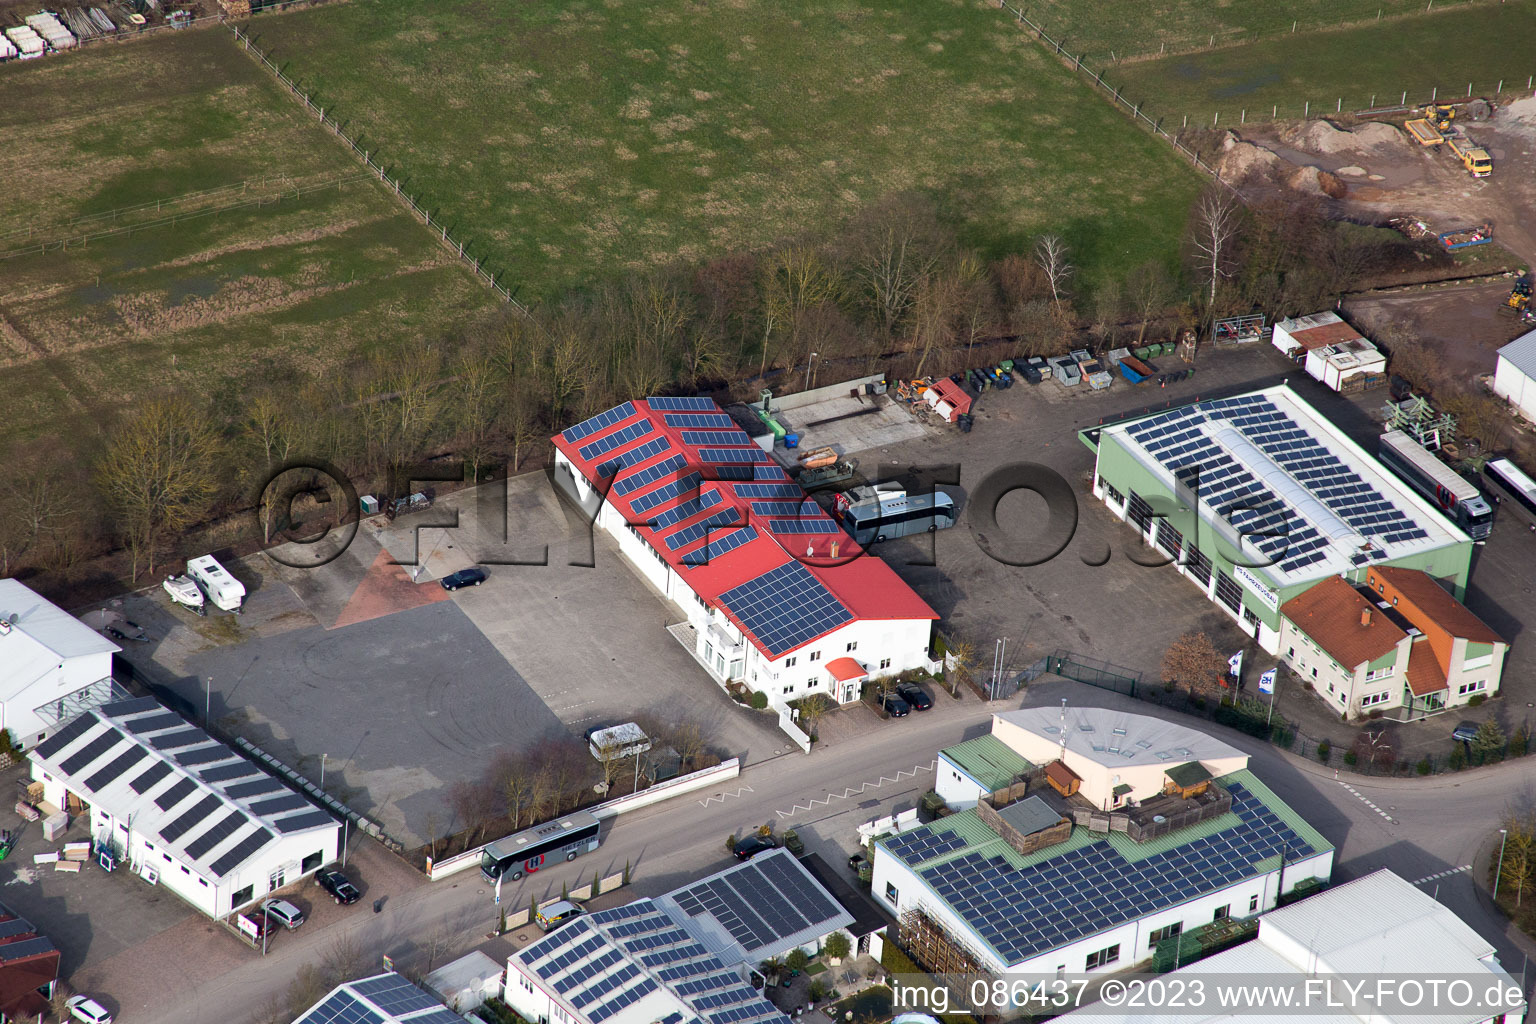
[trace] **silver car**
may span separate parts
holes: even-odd
[[[288,930],[294,930],[305,922],[305,915],[298,907],[282,899],[267,900],[263,905],[264,914],[270,920],[280,924]]]

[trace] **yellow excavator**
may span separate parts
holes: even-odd
[[[1421,114],[1427,120],[1440,132],[1449,132],[1457,112],[1453,106],[1440,104],[1430,104],[1422,108]]]
[[[1533,287],[1532,273],[1522,269],[1505,303],[1497,311],[1502,315],[1508,317],[1522,317],[1531,306]]]

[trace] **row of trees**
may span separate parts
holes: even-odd
[[[1277,315],[1320,309],[1412,248],[1378,233],[1330,222],[1307,200],[1243,208],[1226,190],[1212,189],[1194,204],[1182,264],[1151,261],[1082,288],[1069,240],[1049,233],[994,261],[961,243],[927,198],[905,193],[874,203],[826,238],[793,240],[763,252],[729,254],[702,265],[656,269],[465,326],[452,336],[359,353],[326,376],[312,377],[292,366],[265,366],[258,386],[231,381],[208,402],[182,394],[143,402],[104,430],[82,429],[66,439],[11,452],[13,493],[0,510],[0,571],[24,565],[68,575],[84,558],[118,544],[130,555],[129,576],[156,569],[168,540],[210,519],[248,508],[273,467],[298,457],[322,458],[374,493],[387,489],[386,467],[437,455],[462,458],[477,476],[505,459],[515,470],[555,429],[628,398],[664,391],[729,388],[752,397],[761,378],[782,389],[884,369],[903,375],[947,373],[986,359],[1139,342],[1147,333],[1198,325],[1210,316],[1259,307]]]

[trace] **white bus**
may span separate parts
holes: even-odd
[[[1495,459],[1486,463],[1483,470],[1485,480],[1502,505],[1510,508],[1536,530],[1536,482],[1512,462],[1506,459]]]
[[[843,500],[837,501],[837,510],[847,531],[861,548],[898,537],[949,528],[955,524],[956,516],[953,498],[940,491],[918,494],[895,491],[877,493],[872,496],[850,502]]]
[[[1379,441],[1378,457],[1402,479],[1435,504],[1442,512],[1475,540],[1485,539],[1492,531],[1494,509],[1475,485],[1463,478],[1435,455],[1401,430],[1384,432]]]
[[[556,860],[571,861],[580,855],[597,849],[600,842],[600,820],[588,811],[578,811],[491,843],[482,851],[481,866],[483,875],[491,884],[502,878],[515,881],[539,870],[545,863]]]

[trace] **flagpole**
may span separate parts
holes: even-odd
[[[1267,728],[1271,724],[1274,707],[1278,678],[1271,683],[1271,701],[1266,721]]]

